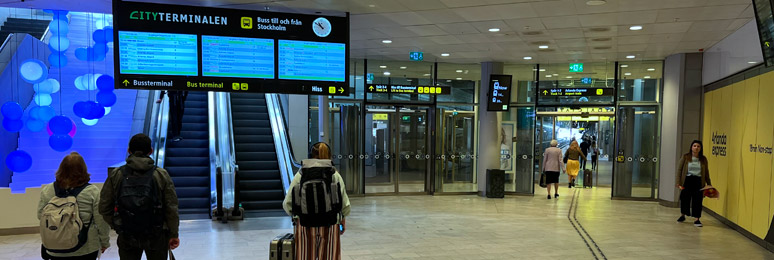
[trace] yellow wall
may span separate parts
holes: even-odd
[[[705,206],[762,239],[767,235],[774,213],[774,179],[772,169],[773,159],[772,154],[757,148],[759,147],[774,148],[774,71],[720,89],[705,93],[704,110],[703,140],[705,153],[709,160],[710,174],[713,186],[722,194],[720,200],[706,199]],[[726,144],[712,143],[715,135],[726,135]],[[725,156],[713,153],[713,147],[726,149]]]

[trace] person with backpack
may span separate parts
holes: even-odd
[[[118,246],[120,260],[140,260],[144,251],[147,260],[165,260],[180,243],[178,236],[179,221],[178,206],[178,200],[174,185],[166,170],[156,167],[154,160],[149,157],[153,151],[150,138],[144,134],[137,134],[130,139],[128,151],[130,155],[126,160],[126,165],[112,171],[105,182],[101,193],[99,211],[106,221],[118,234]]]
[[[41,257],[46,260],[71,259],[95,259],[110,246],[109,239],[109,228],[102,218],[93,216],[98,213],[99,195],[99,187],[89,184],[90,176],[87,170],[87,166],[82,156],[76,152],[73,152],[63,158],[57,171],[55,182],[45,185],[41,191],[37,217],[40,221],[40,233],[42,242]]]
[[[310,150],[310,159],[303,161],[301,169],[295,175],[291,183],[283,203],[283,209],[293,218],[294,226],[295,254],[297,260],[341,260],[340,237],[346,230],[345,218],[350,214],[350,204],[345,188],[343,179],[336,169],[332,164],[330,148],[327,144],[321,142],[313,145]]]

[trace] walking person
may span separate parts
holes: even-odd
[[[109,239],[109,225],[98,215],[99,195],[100,191],[97,186],[89,184],[90,176],[87,170],[87,166],[82,156],[76,152],[73,152],[63,158],[56,173],[56,178],[54,182],[46,185],[42,188],[38,208],[38,218],[41,222],[41,239],[43,243],[41,250],[42,259],[48,260],[73,259],[91,260],[95,259],[110,246]],[[87,234],[83,238],[78,235]],[[73,229],[76,225],[80,230]],[[73,208],[66,206],[74,204]],[[70,247],[73,243],[76,247]]]
[[[551,199],[551,183],[554,187],[554,198],[558,198],[559,196],[558,192],[560,171],[566,171],[565,166],[563,162],[561,149],[557,147],[558,145],[558,141],[553,139],[550,143],[550,147],[545,150],[543,157],[543,170],[545,174],[545,180],[547,191],[547,199]]]
[[[346,225],[345,218],[350,214],[350,205],[343,179],[336,169],[332,164],[330,148],[327,144],[321,142],[313,145],[310,150],[311,158],[302,162],[302,167],[295,175],[291,183],[283,203],[283,207],[287,214],[293,216],[296,260],[341,260],[340,236],[346,231]]]
[[[584,136],[580,145],[580,148],[583,154],[585,155],[589,154],[590,143],[589,139],[591,138]],[[580,158],[581,165],[581,169],[585,170],[587,165],[588,160],[586,156],[584,156]]]
[[[703,194],[702,189],[711,184],[707,158],[703,154],[703,146],[701,141],[694,140],[691,145],[689,152],[683,155],[678,165],[676,182],[678,187],[681,191],[680,196],[681,215],[677,221],[684,222],[687,216],[691,216],[695,218],[694,224],[697,228],[703,226],[700,220],[702,212],[702,208]]]
[[[581,150],[579,146],[577,141],[571,141],[570,148],[566,151],[564,156],[567,162],[566,165],[566,169],[568,176],[569,181],[568,188],[571,188],[575,186],[575,181],[580,171],[580,159],[587,157]]]
[[[598,158],[600,154],[600,150],[598,149],[596,141],[592,141],[592,145],[590,149],[591,155],[592,170],[595,170],[598,164]]]
[[[168,127],[170,136],[172,141],[177,142],[182,140],[181,132],[183,123],[182,119],[184,114],[185,106],[185,102],[188,95],[188,91],[181,91],[170,90],[166,91],[162,91],[160,96],[156,103],[161,103],[165,93],[168,95],[170,104],[169,105],[169,123]]]
[[[99,207],[99,212],[105,220],[118,234],[118,252],[121,260],[140,260],[144,252],[147,260],[165,260],[171,252],[179,246],[178,230],[179,226],[178,200],[174,185],[167,171],[156,166],[154,160],[149,157],[153,151],[150,138],[143,134],[137,134],[130,139],[128,151],[130,155],[126,160],[126,165],[112,171],[103,185]]]

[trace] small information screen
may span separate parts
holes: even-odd
[[[344,82],[346,78],[346,49],[345,44],[335,43],[316,42],[283,40],[279,40],[279,78],[284,79],[303,80]]]
[[[489,85],[488,102],[487,111],[508,111],[511,97],[511,93],[512,75],[491,75]]]
[[[446,95],[451,94],[451,88],[447,86],[426,86],[404,85],[396,85],[376,84],[368,85],[366,89],[368,93],[381,93],[404,94],[419,94],[442,95]]]
[[[554,96],[614,96],[614,89],[610,88],[553,88],[551,89],[541,89],[540,94],[547,97]]]
[[[275,73],[273,59],[274,61],[274,40],[270,39],[245,38],[240,37],[202,36],[202,44],[203,76],[224,77],[255,78],[273,79]]]
[[[198,76],[197,36],[185,34],[120,31],[118,37],[118,43],[121,50],[119,54],[120,60],[120,74],[159,75]]]

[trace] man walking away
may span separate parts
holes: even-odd
[[[182,140],[181,132],[182,128],[182,118],[184,114],[185,102],[187,98],[188,92],[186,91],[162,91],[160,97],[156,102],[160,104],[166,92],[169,97],[169,124],[168,126],[171,140],[175,142]]]
[[[167,260],[168,253],[178,247],[180,242],[178,238],[179,217],[178,212],[178,200],[173,182],[166,170],[156,167],[154,161],[149,156],[153,151],[150,138],[143,134],[137,134],[131,138],[128,151],[130,155],[126,160],[126,165],[112,171],[104,184],[100,195],[99,212],[110,226],[119,234],[117,243],[121,260],[140,260],[144,251],[147,260]]]

